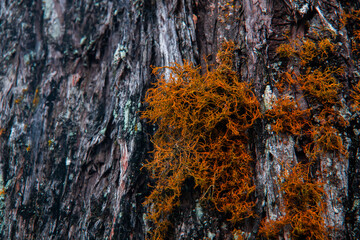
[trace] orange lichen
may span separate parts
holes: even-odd
[[[39,94],[39,90],[38,87],[35,91],[35,93],[32,103],[35,108],[38,104],[40,100]]]
[[[339,113],[332,108],[326,106],[320,113],[315,115],[314,118],[317,123],[312,124],[311,128],[308,130],[308,134],[312,141],[305,146],[304,149],[310,159],[315,159],[321,155],[327,152],[331,152],[336,154],[341,160],[343,157],[347,157],[348,153],[346,148],[343,144],[340,134],[339,130],[333,126],[338,126],[343,128],[350,124]]]
[[[320,62],[324,61],[331,55],[336,51],[336,45],[332,42],[330,38],[321,38],[319,34],[315,33],[316,36],[320,39],[315,41],[308,39],[298,40],[300,39],[291,40],[287,43],[281,44],[276,50],[280,57],[283,58],[294,59],[298,60],[301,66],[312,65],[313,62]]]
[[[352,109],[354,111],[360,111],[360,80],[353,88],[353,90],[351,92],[350,96],[351,96],[353,100]]]
[[[281,231],[289,231],[292,239],[324,240],[328,239],[328,235],[323,216],[325,212],[326,206],[324,199],[326,196],[322,183],[314,180],[309,177],[309,164],[301,164],[299,163],[293,167],[290,171],[285,171],[280,184],[283,195],[285,211],[285,215],[279,219],[263,221],[259,231],[260,235],[268,239],[276,239],[280,232]]]
[[[229,23],[231,19],[231,17],[236,17],[234,18],[238,19],[237,14],[237,12],[241,10],[241,5],[238,1],[234,0],[226,0],[228,1],[221,2],[221,1],[217,4],[219,4],[219,14],[218,18],[221,23]]]
[[[2,136],[6,131],[6,129],[2,128],[0,128],[0,136]]]
[[[350,124],[349,123],[344,117],[340,115],[339,111],[335,110],[334,107],[326,106],[318,114],[314,115],[314,117],[316,120],[318,122],[323,125],[326,124],[334,126],[346,127]]]
[[[317,57],[319,53],[318,51],[319,49],[315,42],[307,39],[306,41],[305,39],[297,52],[299,57],[301,60],[301,64],[304,65],[308,64],[310,62],[316,57]]]
[[[328,58],[331,53],[332,55],[335,51],[335,45],[332,43],[331,43],[330,39],[326,38],[325,39],[321,39],[318,44],[318,54],[321,58],[321,60],[324,60]]]
[[[20,98],[15,99],[15,104],[18,104],[22,102],[23,98],[23,96],[18,97]]]
[[[275,240],[279,239],[279,235],[282,230],[284,226],[283,218],[282,218],[278,220],[274,220],[264,219],[261,221],[261,225],[259,231],[259,235],[266,239],[271,240]]]
[[[171,214],[180,204],[181,190],[186,179],[193,179],[196,188],[200,190],[202,195],[201,199],[203,203],[211,202],[218,211],[227,213],[231,222],[236,223],[245,218],[252,216],[252,209],[255,203],[250,200],[250,195],[254,190],[251,165],[252,159],[247,152],[247,139],[246,132],[261,115],[259,109],[259,103],[247,83],[240,82],[237,74],[233,69],[233,60],[234,42],[225,42],[217,57],[219,61],[218,66],[212,71],[207,71],[204,75],[200,74],[200,69],[194,67],[190,62],[185,61],[184,65],[176,64],[170,67],[159,67],[153,69],[153,73],[159,76],[158,82],[148,91],[145,99],[149,106],[141,116],[158,125],[158,129],[153,138],[154,147],[152,160],[146,163],[145,167],[156,182],[151,193],[146,199],[145,203],[151,207],[147,218],[153,223],[154,228],[150,230],[151,239],[164,239],[171,226],[170,221]]]
[[[273,108],[266,112],[266,117],[270,120],[276,122],[272,124],[272,130],[279,134],[279,132],[286,133],[290,133],[294,135],[301,135],[306,127],[308,119],[310,115],[310,109],[302,110],[298,108],[295,102],[288,97],[279,99],[275,102]]]
[[[297,102],[288,98],[284,98],[275,103],[273,109],[267,112],[268,118],[276,121],[272,128],[277,132],[287,132],[298,136],[307,137],[311,139],[310,143],[303,147],[308,156],[312,159],[328,151],[336,151],[346,157],[347,152],[342,142],[339,132],[334,126],[346,127],[348,123],[334,108],[340,106],[339,99],[339,93],[343,85],[337,81],[336,76],[343,74],[343,67],[323,67],[325,59],[335,52],[335,45],[327,38],[316,41],[308,40],[300,41],[295,39],[292,44],[295,48],[288,50],[294,58],[300,60],[299,73],[290,70],[282,73],[282,76],[276,85],[281,94],[285,90],[297,92],[301,91],[304,95],[306,102],[314,106],[314,108],[300,111],[296,108]],[[310,64],[316,58],[318,66]],[[288,44],[284,44],[286,47],[280,46],[279,49],[287,49]],[[306,131],[299,132],[304,126],[307,126]],[[313,117],[309,118],[310,112]],[[305,118],[303,113],[306,113]]]
[[[234,240],[245,240],[244,233],[243,231],[236,229],[233,231],[232,230],[233,237],[234,235]]]
[[[276,49],[276,53],[282,58],[289,58],[295,56],[296,52],[295,46],[294,48],[295,43],[284,43],[286,44],[282,44]]]
[[[300,84],[301,88],[309,97],[314,98],[318,101],[324,105],[334,105],[338,102],[338,98],[339,90],[341,89],[342,85],[338,82],[334,76],[334,74],[338,74],[342,73],[342,69],[338,69],[332,70],[334,69],[327,68],[323,70],[318,69],[312,70],[309,67],[306,72],[306,73],[298,76],[298,81]]]
[[[344,145],[340,136],[339,135],[339,131],[331,125],[325,124],[326,125],[315,126],[308,132],[313,140],[313,141],[306,145],[304,149],[310,159],[315,159],[321,155],[327,152],[334,152],[340,157],[341,155],[347,157],[347,151]]]
[[[325,154],[335,154],[339,160],[347,157],[348,153],[343,143],[339,129],[346,127],[349,123],[340,113],[341,104],[339,96],[342,86],[338,79],[343,73],[343,68],[333,63],[330,68],[328,61],[336,55],[336,45],[328,38],[321,38],[319,34],[315,34],[318,39],[314,40],[307,39],[291,41],[280,46],[277,50],[281,57],[289,58],[289,63],[296,64],[291,66],[291,70],[280,71],[280,77],[275,84],[281,95],[286,91],[286,96],[280,96],[271,109],[266,112],[266,116],[271,123],[273,131],[291,134],[297,138],[298,148],[304,151],[306,157],[292,169],[283,173],[282,180],[280,184],[285,214],[279,219],[274,220],[264,219],[259,232],[261,236],[267,239],[278,239],[280,235],[290,234],[291,239],[328,239],[328,230],[324,220],[326,206],[325,201],[326,195],[323,189],[323,184],[310,176],[310,168],[312,172],[316,168],[311,166],[318,163]],[[354,100],[354,107],[359,99],[360,84],[358,90],[355,86],[351,96]],[[300,110],[297,105],[301,99],[302,107],[309,106],[304,110]],[[289,94],[293,94],[297,97],[290,98]]]
[[[341,20],[342,25],[346,27],[351,38],[352,42],[352,52],[356,54],[355,55],[356,57],[359,53],[360,49],[360,10],[356,10],[352,9],[347,12],[343,12]]]
[[[292,90],[296,90],[299,84],[297,79],[297,75],[292,71],[288,70],[290,71],[288,71],[281,73],[280,79],[275,83],[275,86],[282,95],[284,92],[288,92]]]

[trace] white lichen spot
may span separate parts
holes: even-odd
[[[114,54],[113,61],[113,65],[117,65],[120,61],[121,60],[125,58],[128,51],[128,49],[124,46],[120,44],[118,44]]]
[[[42,8],[44,12],[44,18],[46,19],[50,19],[52,12],[52,11],[54,8],[54,2],[51,0],[43,0],[42,3]]]
[[[11,129],[11,134],[10,132],[9,140],[11,143],[15,143],[20,137],[21,135],[26,133],[26,128],[24,123],[20,123],[16,121],[13,125]]]
[[[114,108],[113,113],[114,119],[117,119],[118,118],[118,114]]]
[[[198,219],[201,220],[204,214],[201,206],[200,203],[196,203],[195,212]]]
[[[26,54],[25,56],[24,54],[24,59],[23,57],[25,65],[29,65],[30,63],[30,58],[31,58],[30,54]]]
[[[69,166],[71,164],[71,160],[68,156],[66,159],[65,165],[66,163],[66,166]]]
[[[76,135],[77,134],[73,132],[69,132],[68,137],[71,137]]]
[[[299,12],[303,17],[309,10],[309,4],[307,3],[303,5],[299,11]]]
[[[86,43],[87,37],[85,36],[81,38],[80,41],[80,45],[82,46]]]
[[[52,23],[49,28],[49,32],[51,36],[55,39],[57,39],[62,35],[62,31],[60,22],[58,18],[57,18],[53,20]]]
[[[209,239],[211,239],[211,240],[215,238],[216,234],[211,232],[207,232],[209,233],[207,234]]]
[[[99,131],[100,136],[101,135],[105,135],[106,130],[107,128],[105,126],[105,128]]]
[[[267,85],[264,92],[263,97],[264,101],[264,105],[265,111],[273,108],[272,107],[272,106],[275,101],[276,101],[276,97],[273,93],[271,89],[270,85]]]
[[[42,3],[42,8],[44,12],[44,19],[47,20],[48,20],[48,32],[51,37],[55,39],[57,39],[63,34],[64,30],[61,25],[60,20],[59,22],[59,17],[56,11],[55,10],[54,2],[51,0],[43,0]]]
[[[127,130],[129,127],[129,122],[130,110],[131,102],[129,99],[125,105],[124,112],[124,130]]]
[[[52,151],[54,150],[54,144],[55,140],[53,139],[52,139],[48,140],[48,142],[49,150]]]
[[[138,122],[136,126],[136,132],[141,132],[142,130],[142,126],[140,122]]]

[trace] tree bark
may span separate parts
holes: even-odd
[[[269,100],[278,94],[271,82],[275,79],[279,60],[276,48],[287,41],[285,34],[291,39],[307,36],[310,28],[332,28],[338,36],[343,64],[352,71],[347,72],[340,100],[346,103],[349,97],[349,87],[357,82],[358,64],[352,62],[351,44],[346,29],[340,23],[341,14],[347,2],[339,0],[298,1],[284,0],[120,0],[116,1],[58,0],[37,0],[9,1],[5,0],[0,3],[0,60],[2,67],[0,71],[0,185],[6,191],[1,197],[0,235],[2,239],[145,239],[147,230],[151,225],[146,219],[147,207],[142,204],[149,193],[149,178],[141,167],[146,160],[151,158],[152,147],[150,137],[156,128],[139,117],[145,108],[143,101],[146,91],[156,79],[151,73],[151,66],[167,66],[174,62],[182,63],[185,58],[203,67],[216,61],[216,54],[222,41],[233,40],[237,46],[235,66],[244,81],[251,82],[264,112]],[[244,239],[256,239],[262,219],[277,219],[284,215],[283,203],[278,181],[281,174],[280,160],[293,165],[301,160],[294,138],[285,134],[276,134],[268,130],[269,123],[261,119],[252,133],[249,146],[254,158],[257,218],[244,222]],[[359,118],[349,116],[345,107],[345,114],[351,125],[341,133],[350,155],[346,160],[336,162],[329,156],[324,156],[320,164],[332,174],[324,177],[324,188],[328,195],[326,225],[332,228],[332,239],[356,239],[360,234],[360,176],[360,163],[358,130],[360,126]],[[203,209],[196,201],[197,195],[189,189],[181,206],[171,239],[233,239],[231,228],[224,215]],[[278,239],[289,239],[285,233]],[[358,8],[360,4],[357,0],[353,7]]]

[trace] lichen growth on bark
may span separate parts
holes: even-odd
[[[159,76],[158,82],[147,92],[146,101],[149,105],[142,117],[159,126],[152,140],[154,144],[153,158],[144,165],[156,183],[145,202],[151,208],[147,218],[153,222],[153,228],[150,233],[152,239],[165,239],[171,227],[170,216],[181,203],[182,188],[187,178],[195,182],[195,188],[201,191],[201,203],[213,205],[216,210],[228,214],[230,221],[235,224],[239,223],[242,219],[252,216],[254,203],[250,197],[255,189],[252,178],[253,171],[251,165],[252,159],[248,152],[247,143],[247,131],[261,115],[259,109],[259,103],[250,87],[247,83],[239,81],[238,75],[233,69],[233,52],[235,47],[233,42],[225,42],[217,56],[220,63],[211,71],[207,70],[204,75],[200,74],[200,69],[195,67],[190,62],[186,62],[182,65],[176,63],[170,67],[157,67],[152,71]],[[160,73],[164,68],[170,70],[169,78]]]

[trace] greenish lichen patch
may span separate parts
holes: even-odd
[[[200,203],[196,203],[195,212],[198,219],[200,220],[202,219],[204,214],[203,211],[202,207],[201,207]]]
[[[87,39],[87,37],[85,36],[83,36],[80,41],[80,45],[82,46],[86,43]]]
[[[117,49],[116,49],[113,57],[113,61],[112,65],[115,66],[117,66],[120,61],[125,58],[127,53],[128,53],[128,50],[126,46],[120,44],[120,43],[117,45]]]
[[[216,234],[211,232],[210,233],[209,231],[207,235],[208,239],[213,240],[215,238]]]
[[[129,128],[129,120],[130,114],[131,102],[132,101],[128,100],[125,105],[124,110],[124,129],[126,132]]]
[[[271,109],[273,104],[276,100],[276,98],[275,93],[274,95],[271,89],[270,85],[267,85],[264,92],[263,96],[264,102],[264,109],[265,111]]]
[[[55,39],[57,39],[62,35],[64,31],[59,20],[59,18],[58,14],[55,10],[55,5],[53,1],[51,0],[45,0],[43,1],[42,2],[42,8],[44,12],[44,18],[49,21],[48,29],[48,33]]]
[[[142,130],[142,126],[140,122],[139,121],[136,125],[135,132],[141,132]]]
[[[44,14],[44,18],[46,19],[50,19],[52,12],[54,8],[54,2],[51,0],[43,0],[42,3],[42,7]]]
[[[99,134],[101,135],[105,135],[106,129],[108,128],[105,127],[104,129],[100,130]]]
[[[115,120],[116,119],[118,118],[118,114],[116,110],[114,108],[113,112],[113,116]]]

